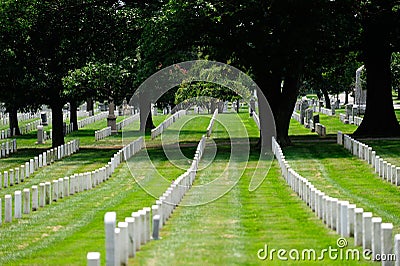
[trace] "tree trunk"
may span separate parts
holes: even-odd
[[[77,115],[77,104],[73,99],[70,103],[70,123],[74,124],[73,125],[73,129],[74,131],[78,130],[78,125],[77,120],[78,122]]]
[[[10,117],[10,126],[11,134],[13,134],[15,127],[15,135],[20,135],[20,132],[18,124],[18,117],[17,115],[18,109],[14,107],[13,109],[12,107],[9,113]]]
[[[321,90],[324,96],[325,102],[325,106],[327,109],[331,109],[331,105],[329,96],[328,92],[325,87],[322,86]]]
[[[146,95],[142,94],[139,98],[140,112],[140,132],[145,133],[151,132],[151,130],[155,127],[152,120],[151,107],[151,103],[148,96],[147,98]]]
[[[376,49],[366,54],[366,60],[365,64],[367,71],[367,94],[366,111],[362,123],[355,132],[354,135],[359,136],[381,137],[388,136],[400,136],[400,127],[395,114],[392,98],[390,63],[390,58],[391,54],[385,49]]]
[[[349,93],[346,89],[345,94],[345,104],[344,102],[345,105],[348,104],[349,100]]]
[[[293,112],[299,91],[299,76],[290,75],[292,76],[285,77],[285,79],[278,111],[275,116],[278,141],[282,146],[288,146],[292,144],[288,134],[292,112]]]
[[[236,112],[239,113],[240,111],[240,101],[238,98],[236,101]]]
[[[264,94],[258,89],[257,95],[260,125],[260,138],[258,143],[258,147],[265,148],[268,150],[272,150],[272,136],[277,137],[276,132],[276,126],[275,122],[276,120],[272,111],[271,107]]]
[[[93,98],[87,98],[87,106],[86,111],[89,112],[90,115],[94,115],[94,103]]]
[[[367,72],[367,95],[366,110],[363,121],[354,134],[358,136],[381,137],[400,136],[400,127],[395,114],[392,100],[391,73],[390,65],[391,61],[391,54],[390,45],[388,41],[389,35],[389,25],[386,24],[386,19],[382,13],[381,16],[375,17],[366,21],[363,50],[365,59],[365,65]]]
[[[211,109],[210,113],[214,113],[216,108],[216,103],[214,99],[211,99],[210,103]]]
[[[50,106],[52,110],[52,147],[54,148],[64,144],[63,123],[63,114],[62,110],[63,104],[59,102],[55,102],[51,103]]]
[[[276,134],[276,125],[278,117],[277,116],[279,104],[280,94],[281,79],[280,75],[266,75],[263,73],[261,73],[256,76],[256,82],[262,92],[257,92],[260,126],[261,128],[268,127],[273,127]],[[261,130],[260,135],[259,146],[264,145],[268,146],[271,141],[268,135],[264,137]],[[266,100],[267,100],[274,118],[274,123],[272,126],[271,124],[273,120],[269,117],[267,112],[265,112],[267,106],[266,102],[261,99],[264,94]],[[279,135],[275,135],[277,139],[279,139]]]
[[[400,100],[400,88],[398,88],[397,91],[397,100]]]

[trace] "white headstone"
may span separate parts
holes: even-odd
[[[51,183],[49,182],[45,182],[45,189],[46,191],[45,196],[46,194],[45,200],[45,204],[47,205],[51,204],[51,200],[52,196],[51,191]]]
[[[37,144],[43,144],[44,142],[44,132],[43,127],[44,126],[41,125],[37,126]]]
[[[398,266],[400,265],[400,234],[396,234],[394,238],[394,249],[396,261],[395,260],[395,265]]]
[[[126,220],[125,221],[128,225],[128,253],[129,257],[133,257],[136,255],[135,238],[135,219],[132,217],[128,217],[124,219]]]
[[[40,183],[39,186],[39,207],[44,207],[45,205],[46,192],[45,187],[45,183]]]
[[[21,210],[22,202],[22,196],[21,191],[15,191],[14,196],[15,194],[15,199],[14,216],[17,220],[18,219],[22,218],[22,208]]]
[[[100,253],[98,252],[88,252],[87,257],[87,266],[98,266],[102,265],[100,263]]]
[[[120,265],[128,265],[128,257],[129,253],[128,249],[129,245],[128,236],[128,224],[125,222],[120,222],[118,223],[118,227],[120,230],[120,244],[122,245],[119,245],[120,251]]]
[[[160,219],[160,215],[154,215],[153,220],[153,232],[152,237],[154,240],[158,240],[159,239]]]
[[[363,248],[364,250],[373,248],[372,247],[371,245],[372,233],[372,213],[370,212],[364,212],[362,216],[363,220],[363,227],[362,231],[363,231],[362,235],[363,241]]]
[[[38,188],[35,184],[33,187],[32,185],[32,211],[36,211],[38,209],[39,205],[39,200],[38,202],[39,197]],[[44,187],[43,190],[44,192]]]
[[[144,210],[139,210],[138,212],[140,216],[139,215],[139,220],[141,225],[140,229],[141,229],[139,233],[140,235],[140,241],[141,245],[147,244],[146,243],[146,239],[147,241],[146,234],[147,230],[146,226],[146,211]]]
[[[372,227],[372,235],[371,239],[372,253],[372,258],[376,258],[378,254],[381,254],[381,227],[382,219],[379,217],[375,217],[371,219]]]
[[[10,169],[9,172],[9,185],[12,186],[14,185],[14,169]]]
[[[106,250],[106,265],[108,266],[119,265],[119,256],[117,256],[118,251],[116,248],[117,243],[116,242],[115,230],[116,228],[116,213],[114,212],[107,212],[104,217],[105,228]]]
[[[7,224],[7,222],[12,222],[12,196],[10,195],[5,195],[5,216],[4,220]]]
[[[20,180],[20,168],[15,168],[14,174],[15,184],[19,184]]]
[[[381,254],[386,257],[386,258],[392,254],[393,254],[393,240],[392,238],[393,224],[389,223],[382,223],[381,226]],[[394,262],[389,260],[382,260],[382,264],[383,266],[388,265],[394,265]]]
[[[30,212],[30,190],[28,188],[24,188],[26,189],[23,189],[23,213],[25,214],[29,214]]]
[[[58,180],[53,180],[52,195],[52,200],[56,202],[58,200],[59,194],[59,189]]]
[[[134,212],[130,215],[135,219],[135,224],[134,228],[135,234],[135,245],[136,251],[138,251],[140,250],[141,242],[141,234],[142,226],[141,222],[140,215],[138,212]]]
[[[4,188],[7,188],[8,186],[8,181],[9,183],[8,178],[8,173],[9,172],[5,171],[3,177],[4,175]]]
[[[363,238],[362,237],[362,222],[363,208],[357,208],[355,209],[354,224],[354,236],[355,246],[361,246]]]

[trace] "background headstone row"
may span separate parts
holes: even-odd
[[[211,119],[209,124],[207,128],[207,134],[206,132],[207,137],[210,137],[212,132],[213,127],[215,122],[216,117],[218,114],[218,108],[216,108]]]
[[[180,118],[185,115],[187,114],[187,110],[182,110],[178,111],[171,116],[169,117],[165,120],[158,126],[155,128],[151,130],[151,138],[153,139],[160,135],[166,129]]]
[[[75,153],[79,150],[79,140],[73,140],[63,145],[50,149],[35,157],[19,167],[13,169],[9,169],[9,171],[4,171],[3,176],[0,172],[0,183],[4,188],[18,184],[22,182],[40,168],[44,167],[64,158],[64,157],[69,156]],[[0,190],[2,186],[0,185]]]
[[[355,156],[371,165],[372,168],[374,168],[376,174],[378,174],[381,179],[400,187],[400,168],[395,165],[390,163],[379,156],[376,153],[372,148],[365,144],[346,135],[339,131],[338,130],[337,139],[337,143],[342,146]]]
[[[1,143],[0,148],[0,158],[4,158],[7,157],[12,154],[16,152],[17,152],[17,143],[16,139],[12,139],[14,140],[8,140],[5,142]]]
[[[137,152],[142,149],[144,143],[142,138],[140,138],[127,145],[116,153],[105,166],[93,171],[84,173],[71,175],[72,176],[57,179],[50,182],[43,182],[30,188],[23,189],[23,191],[19,190],[14,192],[14,218],[17,219],[22,218],[22,214],[28,214],[32,211],[36,211],[39,209],[59,200],[87,190],[91,190],[101,183],[109,179],[121,162],[128,156],[132,156]],[[12,195],[5,195],[4,213],[4,222],[12,222],[13,218],[12,212],[13,208],[12,199]],[[2,209],[1,198],[0,201],[0,225],[2,222]]]

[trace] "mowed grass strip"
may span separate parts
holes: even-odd
[[[352,203],[357,204],[357,207],[362,207],[366,211],[372,212],[375,217],[382,217],[384,222],[390,222],[394,224],[394,233],[400,233],[400,188],[382,180],[373,170],[371,166],[355,157],[342,147],[335,143],[311,142],[296,142],[294,146],[288,147],[284,149],[285,156],[292,168],[311,182],[319,189],[332,197],[336,197],[342,200],[347,200]]]
[[[0,197],[3,198],[7,194],[14,194],[14,191],[19,190],[23,191],[23,188],[31,188],[32,185],[38,185],[42,182],[51,182],[60,178],[68,177],[74,174],[77,174],[95,170],[104,166],[109,162],[111,158],[118,150],[114,149],[104,149],[100,150],[94,149],[81,149],[78,153],[71,155],[44,167],[40,168],[23,181],[7,188],[3,187],[0,191]]]
[[[182,202],[161,232],[161,240],[151,242],[142,248],[135,258],[130,260],[131,264],[148,265],[240,265],[289,264],[296,265],[300,263],[307,265],[311,263],[320,264],[322,261],[281,261],[277,259],[276,254],[273,260],[269,256],[265,261],[258,258],[258,251],[268,245],[269,249],[297,249],[301,252],[305,249],[315,249],[317,253],[330,246],[336,248],[336,241],[339,236],[327,228],[289,188],[283,180],[277,163],[274,161],[263,184],[254,192],[248,192],[248,184],[257,164],[257,160],[259,155],[254,144],[250,149],[250,156],[247,161],[239,160],[231,162],[235,169],[227,169],[230,153],[230,146],[216,138],[217,152],[213,162],[204,169],[198,172],[194,186],[185,196]],[[231,176],[224,175],[225,169],[232,172],[245,170],[237,185],[232,188],[210,187],[203,190],[194,188],[198,183],[202,185],[208,182],[213,182],[217,179],[229,178]],[[220,198],[202,205],[194,206],[184,206],[194,203],[198,199],[207,198],[215,190],[222,192]],[[224,117],[218,116],[219,120],[212,136],[218,136],[224,141],[227,137],[227,132],[220,123],[225,121]],[[324,265],[342,265],[369,264],[363,261],[337,261],[327,259],[323,261]],[[207,146],[200,168],[210,161],[208,156],[214,152],[212,146]],[[240,116],[247,119],[246,124],[250,138],[257,136],[257,129],[252,126],[247,126],[248,121],[245,114]],[[354,248],[350,243],[349,248]]]
[[[105,262],[104,215],[107,211],[116,211],[119,222],[130,216],[132,211],[148,206],[154,202],[154,198],[150,196],[137,185],[127,166],[123,164],[110,179],[92,190],[80,193],[47,206],[16,222],[2,225],[0,239],[0,265],[86,265],[86,253],[92,251],[101,251],[102,266]],[[166,189],[160,185],[158,178],[154,177],[149,181],[161,193]]]

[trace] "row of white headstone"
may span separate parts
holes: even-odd
[[[77,112],[77,117],[87,117],[91,114],[90,113],[89,111],[80,110],[78,111]]]
[[[316,123],[315,125],[310,126],[310,128],[315,130],[316,133],[320,136],[326,136],[326,127],[320,123]],[[300,114],[295,111],[294,110],[291,117],[300,123],[301,123],[301,121]],[[313,120],[310,120],[310,124],[313,124],[312,121]],[[327,110],[329,110],[328,108]]]
[[[84,119],[78,121],[78,129],[82,128],[90,124],[94,123],[107,117],[108,116],[108,112],[106,111],[107,112],[102,112],[93,116],[88,117]]]
[[[356,116],[354,116],[353,120],[353,124],[357,126],[360,126],[363,120],[363,118]]]
[[[177,121],[178,119],[187,114],[187,110],[182,110],[178,111],[171,116],[169,117],[165,120],[158,126],[155,128],[151,130],[151,138],[153,139],[162,134],[164,130]]]
[[[323,125],[319,123],[316,123],[315,126],[315,132],[320,136],[326,136],[326,127]]]
[[[8,125],[9,123],[9,117],[7,112],[5,115],[1,116],[0,121],[0,125]]]
[[[360,126],[363,120],[363,118],[358,116],[349,116],[349,119],[347,119],[345,114],[341,114],[340,113],[339,118],[342,123],[353,124],[357,126]]]
[[[26,134],[32,131],[36,130],[38,125],[41,125],[41,120],[39,119],[40,120],[36,120],[19,127],[20,129],[20,133],[22,134]]]
[[[12,135],[11,129],[7,129],[5,130],[1,130],[0,135],[0,139],[6,139],[11,137]],[[15,130],[14,131],[15,133]]]
[[[105,230],[106,236],[106,265],[110,266],[123,265],[128,265],[128,261],[129,257],[134,257],[142,245],[144,245],[152,239],[155,240],[159,239],[159,231],[163,226],[172,214],[174,209],[178,206],[184,195],[191,187],[194,182],[199,162],[202,157],[206,143],[206,138],[204,135],[197,146],[195,155],[190,168],[183,174],[176,179],[156,202],[152,207],[146,207],[136,212],[132,212],[131,217],[126,217],[124,221],[117,224],[116,212],[107,212],[104,217]],[[100,253],[96,252],[89,252],[87,256],[88,265],[100,265]]]
[[[4,188],[18,184],[22,182],[32,174],[40,168],[44,167],[64,158],[64,157],[69,156],[75,153],[79,150],[80,140],[73,140],[65,144],[51,149],[50,149],[35,157],[21,166],[14,169],[9,169],[9,171],[3,171],[3,177],[0,171],[0,190],[2,183]]]
[[[17,143],[16,139],[12,139],[14,140],[8,140],[6,141],[7,142],[1,143],[0,158],[4,158],[7,157],[12,154],[16,152],[17,152]]]
[[[372,167],[382,180],[384,180],[397,186],[400,186],[400,168],[395,165],[388,162],[376,154],[376,152],[372,148],[365,144],[352,138],[349,136],[338,131],[337,138],[337,143],[342,146],[355,156],[362,160],[366,161]]]
[[[328,109],[324,107],[320,107],[320,108],[315,109],[318,110],[317,112],[330,116],[334,115],[332,111],[332,109]]]
[[[140,115],[139,113],[132,115],[120,122],[116,124],[116,126],[117,130],[121,130],[125,127],[133,123],[133,122],[138,120]]]
[[[73,133],[73,124],[71,123],[67,124],[66,123],[65,134],[66,135],[67,135],[71,133],[72,131]]]
[[[129,144],[115,154],[105,166],[95,170],[94,171],[71,175],[72,176],[57,179],[50,182],[42,182],[38,185],[31,186],[31,189],[27,188],[23,189],[23,201],[21,198],[21,191],[19,190],[14,192],[14,218],[17,219],[22,218],[22,211],[21,204],[23,207],[23,213],[28,214],[32,211],[37,211],[39,207],[43,207],[59,200],[73,195],[77,193],[92,189],[103,182],[109,179],[115,170],[124,159],[125,156],[129,156],[128,149],[135,153],[143,147],[143,138],[140,138]],[[5,195],[5,203],[4,210],[5,214],[4,218],[4,222],[12,222],[12,195]],[[1,213],[2,207],[0,198],[0,225],[2,222],[2,217]]]
[[[333,116],[334,114],[334,112],[330,109],[320,106],[319,107],[317,103],[312,104],[312,101],[311,103],[309,99],[308,102],[308,108],[313,110],[313,112],[316,112],[330,116]]]
[[[194,106],[193,109],[193,114],[198,114],[206,112],[205,111],[202,107],[198,106]]]
[[[257,126],[260,131],[261,126],[260,128],[260,121],[259,117],[255,111],[252,111],[252,115],[253,119]]]
[[[111,126],[104,128],[100,130],[95,131],[95,141],[97,141],[105,138],[109,136],[111,136],[112,131],[111,130]]]
[[[19,113],[17,114],[17,118],[19,122],[28,120],[38,118],[40,118],[40,112],[36,112],[38,113]],[[0,115],[0,124],[3,125],[8,125],[10,120],[9,119],[9,113],[7,113],[3,115]]]
[[[218,114],[218,108],[216,108],[211,119],[209,124],[207,128],[206,135],[208,137],[210,137],[212,132],[213,127],[216,119],[216,117]]]
[[[393,223],[382,223],[381,217],[373,217],[373,213],[364,211],[363,208],[359,208],[354,204],[329,196],[322,191],[315,188],[313,184],[293,170],[285,159],[281,148],[273,137],[272,142],[273,151],[281,168],[284,179],[293,190],[316,214],[330,229],[334,230],[343,237],[354,237],[354,245],[363,247],[364,251],[372,251],[372,259],[384,258],[391,258],[396,260],[396,265],[400,264],[400,235],[396,235],[393,242],[392,234],[393,228]],[[394,260],[382,260],[382,265],[394,265]]]

